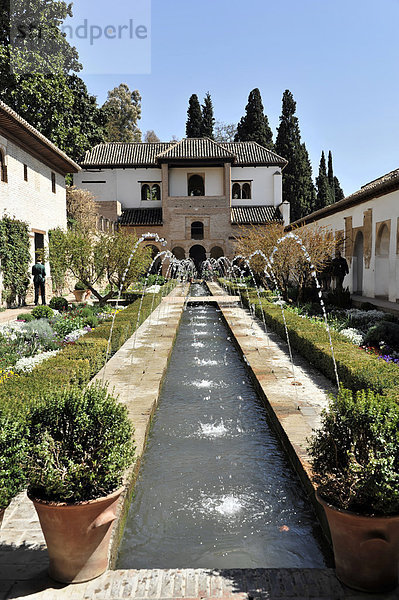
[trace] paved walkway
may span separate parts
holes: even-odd
[[[255,598],[272,600],[305,599],[323,600],[342,599],[356,600],[371,598],[399,599],[398,593],[371,596],[350,591],[338,582],[332,569],[242,569],[223,571],[185,569],[161,570],[123,570],[109,571],[99,578],[89,583],[66,586],[57,585],[46,576],[48,560],[43,538],[31,503],[22,495],[13,501],[6,513],[1,533],[0,558],[0,600],[15,598],[27,598],[33,600],[107,600],[157,598],[164,600],[175,598],[193,599],[212,598],[234,599]],[[327,403],[326,391],[334,391],[334,386],[299,357],[294,357],[294,373],[283,342],[273,335],[266,335],[261,326],[235,303],[231,305],[221,302],[221,310],[256,380],[260,392],[267,397],[272,407],[276,426],[281,428],[283,440],[293,461],[307,479],[308,473],[306,438],[319,423],[320,412]],[[182,288],[176,288],[174,295],[181,295],[179,300],[164,301],[138,331],[106,365],[105,377],[120,395],[120,399],[127,407],[136,430],[137,454],[142,453],[153,413],[184,304]],[[223,295],[221,288],[211,283],[211,290],[217,295]],[[95,377],[101,380],[105,373],[101,372]],[[118,540],[118,532],[114,533],[114,541]]]

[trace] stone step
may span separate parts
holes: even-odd
[[[374,599],[397,600],[399,596],[398,591],[386,594],[363,594],[349,589],[339,583],[333,569],[243,569],[227,570],[205,569],[181,569],[123,570],[109,571],[97,579],[87,583],[65,586],[57,585],[45,576],[29,582],[18,582],[2,597],[0,587],[0,597],[10,599],[25,597],[34,600],[122,600],[128,598],[136,600],[208,599],[239,600],[247,599],[264,600],[357,600]]]

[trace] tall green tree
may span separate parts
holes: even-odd
[[[189,100],[189,105],[187,113],[188,116],[186,124],[186,138],[198,138],[202,137],[202,133],[203,129],[202,125],[203,123],[203,118],[200,104],[197,95],[193,94]]]
[[[212,100],[209,92],[208,91],[204,99],[204,103],[202,106],[202,120],[201,137],[207,137],[214,140],[214,128],[215,122],[213,106]]]
[[[267,148],[273,150],[273,136],[272,131],[269,125],[268,117],[265,115],[261,95],[259,89],[256,88],[250,92],[248,99],[248,103],[246,107],[246,113],[241,119],[237,127],[237,132],[235,136],[235,141],[254,141]]]
[[[333,162],[332,153],[330,149],[328,156],[328,174],[327,172],[329,187],[330,185],[331,203],[336,202],[344,198],[344,193],[341,187],[340,183],[338,179],[334,174],[333,167]]]
[[[344,191],[342,189],[339,181],[337,177],[335,175],[334,177],[334,188],[335,202],[337,202],[345,197]]]
[[[62,1],[48,0],[15,0],[10,4],[9,0],[0,0],[0,98],[72,158],[78,160],[88,148],[104,140],[104,116],[98,106],[95,97],[89,94],[84,83],[76,74],[81,68],[76,49],[70,45],[59,28],[65,18],[72,15],[71,6]]]
[[[301,137],[298,119],[296,115],[296,103],[292,94],[289,90],[285,90],[282,100],[282,112],[278,129],[275,147],[276,153],[289,161],[283,172],[283,200],[290,202],[291,220],[292,222],[307,215],[314,209],[315,203],[315,191],[312,178],[312,169],[307,150],[305,144],[301,142]]]
[[[332,196],[328,178],[326,162],[324,151],[322,151],[321,158],[319,166],[319,172],[316,178],[317,196],[315,209],[318,210],[327,206],[332,203]]]
[[[106,116],[106,140],[109,142],[141,142],[141,132],[136,124],[141,117],[141,96],[137,90],[131,91],[126,83],[122,83],[118,86],[108,92],[108,97],[102,108]]]
[[[334,178],[333,165],[332,154],[331,150],[329,150],[328,157],[328,169],[327,173],[328,183],[332,191],[333,189],[334,191]]]

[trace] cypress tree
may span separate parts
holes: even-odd
[[[248,99],[248,103],[246,107],[246,114],[241,119],[237,127],[237,133],[235,137],[235,141],[254,141],[269,149],[273,149],[273,134],[270,128],[267,116],[264,113],[264,109],[259,89],[256,88],[250,92]]]
[[[312,169],[305,143],[301,143],[301,137],[298,119],[295,115],[296,109],[296,103],[290,90],[285,90],[282,100],[282,113],[278,130],[275,147],[276,153],[289,161],[283,172],[283,200],[290,202],[291,216],[291,223],[308,214],[314,209],[315,203],[315,191],[312,178]]]
[[[186,138],[198,138],[202,137],[202,116],[200,104],[197,95],[193,94],[189,100],[189,107],[187,112],[188,116],[186,124]]]
[[[211,97],[208,91],[204,99],[204,103],[202,106],[202,126],[201,137],[207,137],[214,140],[214,127],[215,121],[213,109],[213,105]]]
[[[322,151],[320,163],[319,168],[319,173],[317,179],[316,177],[317,196],[315,209],[318,210],[327,206],[331,203],[331,192],[328,179],[326,163],[324,151]]]
[[[332,154],[331,149],[328,154],[328,174],[327,172],[328,181],[329,185],[332,190],[334,189],[334,178],[333,167]]]
[[[334,178],[334,188],[335,198],[335,202],[337,202],[345,197],[345,195],[342,189],[339,181],[337,177],[335,175]]]

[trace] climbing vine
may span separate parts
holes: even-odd
[[[30,282],[29,271],[28,271],[31,260],[30,253],[30,245],[28,224],[24,222],[5,215],[0,221],[0,253],[1,269],[3,276],[3,292],[2,299],[10,306],[17,304],[20,305],[24,303],[27,290]]]
[[[65,234],[60,228],[56,228],[49,231],[49,252],[48,256],[49,260],[53,289],[58,295],[62,295],[63,290],[65,283],[65,278],[67,269],[66,265],[65,250]]]

